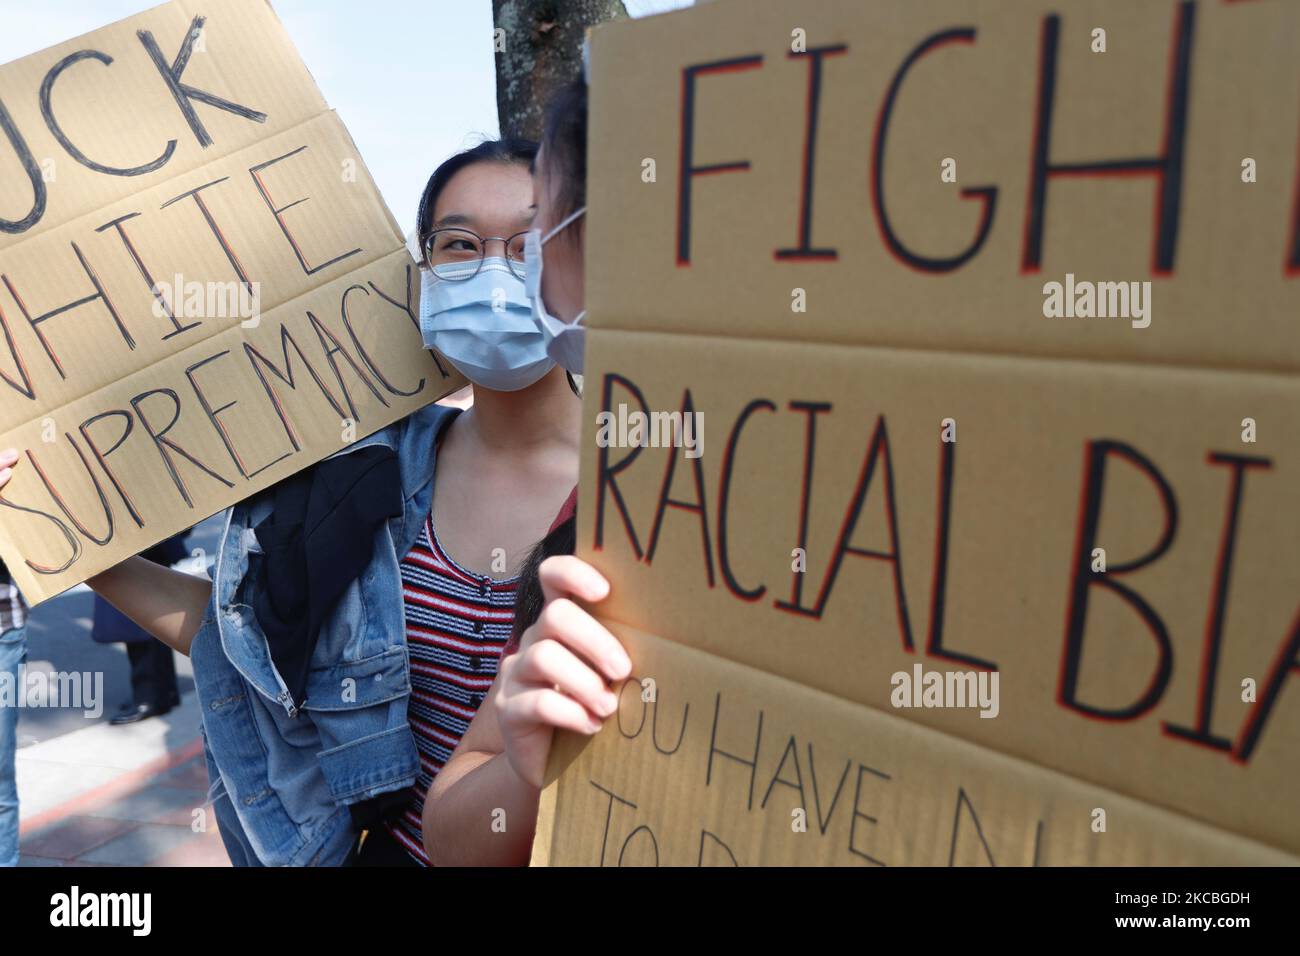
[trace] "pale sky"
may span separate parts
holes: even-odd
[[[346,124],[381,191],[404,231],[413,229],[417,202],[430,173],[448,155],[497,134],[491,0],[275,0],[271,2],[325,97]],[[158,5],[145,0],[0,0],[0,63],[4,63]],[[638,17],[690,5],[691,0],[624,0],[630,15]]]

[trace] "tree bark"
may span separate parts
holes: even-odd
[[[495,60],[496,64],[498,113],[501,135],[540,139],[545,107],[554,92],[581,75],[581,49],[586,29],[596,23],[628,16],[621,0],[493,0]]]

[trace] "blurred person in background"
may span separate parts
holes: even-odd
[[[180,703],[173,649],[159,641],[118,611],[97,593],[94,598],[93,622],[91,636],[96,643],[124,643],[129,661],[132,697],[109,722],[114,725],[130,724],[167,713]],[[141,557],[168,568],[188,556],[183,540],[190,532],[186,530],[142,552]]]

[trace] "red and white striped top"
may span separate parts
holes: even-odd
[[[421,819],[425,797],[432,782],[453,752],[487,693],[497,671],[504,646],[512,633],[518,577],[500,580],[468,572],[447,555],[439,543],[430,518],[415,545],[400,563],[407,639],[411,663],[412,692],[407,713],[419,752],[420,768],[411,801],[399,818],[387,825],[390,832],[421,865],[430,865],[423,847]]]

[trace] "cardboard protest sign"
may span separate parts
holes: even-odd
[[[340,120],[325,104],[270,6],[261,0],[173,2],[0,68],[0,332],[0,446],[21,449],[20,464],[0,497],[0,553],[29,601],[47,598],[428,403],[464,383],[451,367],[423,349],[418,330],[418,277],[401,235]]]
[[[623,686],[621,708],[606,739],[575,754],[573,738],[562,740],[560,758],[574,760],[549,797],[563,807],[563,834],[544,834],[536,845],[535,862],[593,865],[1061,865],[1195,865],[1211,860],[1224,865],[1288,865],[1296,858],[1252,840],[1166,813],[1131,797],[1077,781],[1026,761],[968,744],[913,723],[614,624],[615,632],[639,661],[634,680]],[[1089,826],[1098,807],[1108,810],[1108,834],[1101,840]],[[659,688],[655,702],[643,701],[640,680],[652,674]]]
[[[1300,248],[1297,244],[1300,7],[1273,3],[828,3],[816,6],[725,3],[595,31],[586,288],[590,314],[578,547],[614,584],[597,613],[629,645],[636,666],[615,718],[585,749],[568,737],[556,748],[534,858],[539,863],[1185,864],[1300,861],[1300,823],[1293,812],[1300,727]]]

